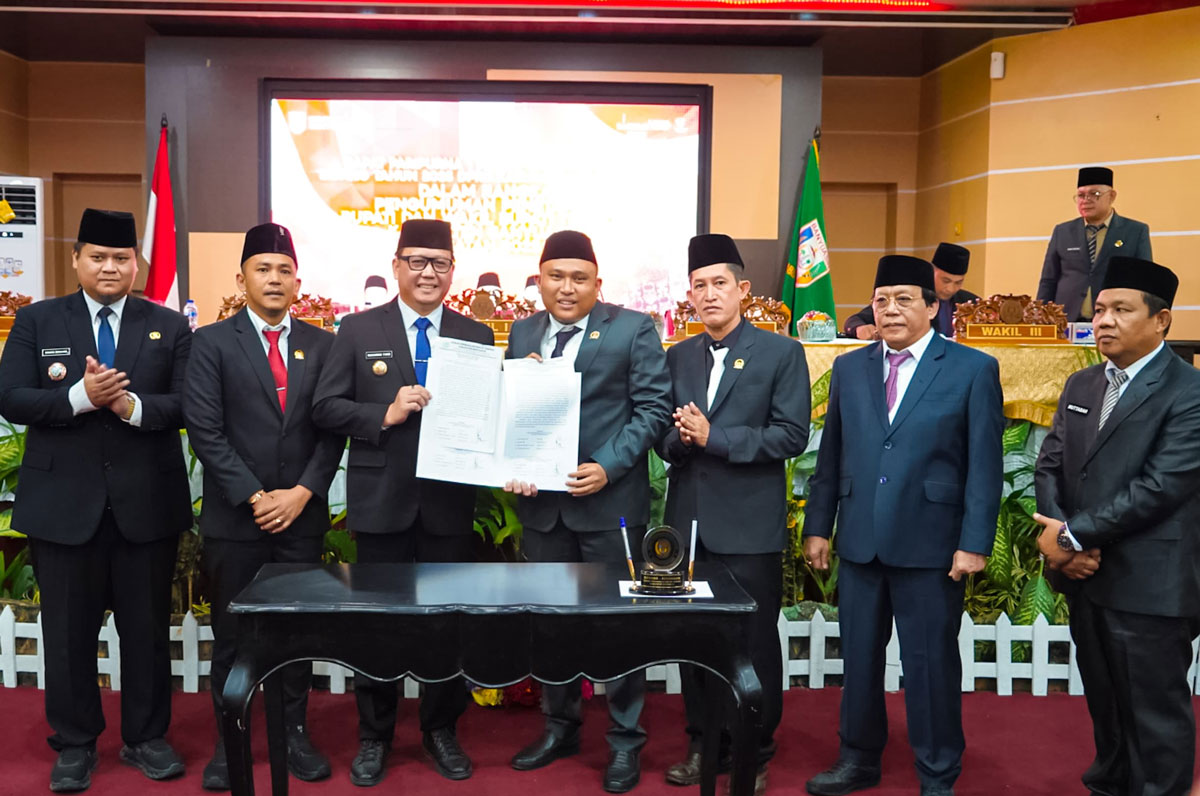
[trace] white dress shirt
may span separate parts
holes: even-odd
[[[426,330],[427,337],[431,345],[440,335],[440,326],[443,316],[443,305],[439,304],[435,309],[426,316],[421,315],[418,311],[410,307],[398,296],[396,300],[405,325],[405,329],[410,353],[415,365],[416,355],[416,347],[418,330],[416,324],[417,318],[426,317],[432,325]]]
[[[263,331],[283,331],[279,338],[278,345],[285,368],[289,367],[290,360],[287,354],[288,350],[288,343],[292,323],[290,313],[286,313],[281,323],[271,326],[248,306],[246,308],[247,315],[256,332],[259,341],[269,361],[270,343]]]
[[[98,337],[101,323],[105,320],[100,317],[99,311],[106,306],[113,312],[106,319],[113,333],[114,351],[118,348],[122,313],[127,302],[127,296],[122,297],[110,305],[104,305],[90,297],[86,292],[82,292],[92,323],[93,336],[98,348]],[[81,378],[69,388],[68,396],[74,415],[94,411],[99,408],[92,404],[87,395],[84,379]],[[135,427],[140,427],[142,416],[142,403],[135,393],[130,391],[127,393],[135,399],[135,405],[131,417],[126,421],[123,416],[118,415],[124,421]]]
[[[888,415],[889,423],[893,421],[902,402],[906,391],[918,366],[921,359],[933,337],[934,332],[932,327],[923,336],[906,349],[896,351],[890,348],[885,342],[881,342],[883,353],[883,373],[885,384],[891,366],[886,354],[893,353],[900,353],[904,350],[910,351],[912,357],[904,361],[899,367],[896,384],[897,388],[896,401]]]
[[[543,339],[540,352],[543,360],[549,360],[555,348],[557,334],[564,329],[571,327],[581,330],[569,339],[564,348],[561,357],[574,364],[590,319],[590,314],[571,324],[565,324],[560,322],[551,314],[547,312],[549,320],[547,331]]]

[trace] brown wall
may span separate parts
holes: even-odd
[[[13,146],[0,146],[0,172],[38,177],[45,181],[44,211],[46,223],[46,296],[61,295],[77,288],[69,259],[82,209],[89,206],[133,211],[140,233],[145,212],[145,76],[142,64],[28,62],[0,51],[0,141],[15,141]],[[145,285],[145,264],[135,287]]]

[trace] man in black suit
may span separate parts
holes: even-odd
[[[327,364],[322,370],[315,394],[314,419],[319,426],[351,437],[347,475],[348,527],[356,532],[358,560],[377,562],[452,562],[473,560],[475,487],[415,478],[421,410],[432,397],[424,385],[433,339],[443,336],[486,345],[495,344],[492,330],[443,306],[455,269],[450,224],[438,220],[415,219],[403,223],[393,269],[399,288],[398,300],[344,318]],[[456,780],[470,777],[473,766],[456,739],[456,720],[465,711],[469,696],[464,681],[457,679],[448,682],[426,684],[419,711],[424,745],[442,776]],[[355,688],[359,712],[360,749],[351,767],[351,781],[360,786],[376,785],[382,778],[395,727],[398,685],[358,677]]]
[[[1037,293],[1037,300],[1054,301],[1064,306],[1068,321],[1090,321],[1093,315],[1093,302],[1104,281],[1110,258],[1117,255],[1148,260],[1152,258],[1149,227],[1145,223],[1120,216],[1112,209],[1118,194],[1113,187],[1113,171],[1105,167],[1086,167],[1080,169],[1074,199],[1079,217],[1057,225],[1054,229],[1047,249]]]
[[[670,526],[686,531],[695,519],[698,529],[697,560],[723,562],[758,605],[749,653],[763,687],[763,708],[756,795],[766,790],[766,766],[775,751],[773,735],[782,717],[782,663],[777,627],[782,598],[782,552],[787,545],[785,461],[804,452],[809,435],[810,385],[803,345],[786,337],[761,330],[741,318],[741,304],[751,287],[734,241],[726,235],[699,235],[689,243],[689,297],[707,330],[672,347],[666,355],[673,386],[675,424],[655,447],[670,466],[665,519]],[[688,666],[682,683],[690,740],[687,759],[667,769],[666,780],[674,785],[694,785],[700,781],[701,741],[707,690],[717,686],[703,670]]]
[[[961,711],[961,662],[958,644],[966,575],[982,570],[992,549],[1003,480],[1002,458],[1003,402],[996,359],[938,336],[929,325],[938,310],[931,264],[913,257],[890,255],[879,260],[873,305],[882,340],[841,356],[834,362],[827,415],[804,521],[805,556],[817,570],[829,567],[829,539],[837,523],[839,613],[845,669],[839,732],[841,742],[837,763],[806,782],[807,791],[818,796],[837,796],[876,785],[881,778],[881,757],[888,735],[884,687],[885,650],[895,621],[904,669],[908,732],[923,796],[952,796],[965,748]]]
[[[938,311],[932,322],[934,330],[945,337],[954,337],[954,313],[958,304],[976,300],[979,296],[962,288],[969,267],[970,251],[964,247],[942,241],[938,246],[932,258],[935,291],[938,301]],[[861,340],[879,340],[879,332],[875,322],[872,305],[868,305],[863,310],[848,317],[844,325],[844,332]]]
[[[512,327],[506,357],[568,358],[581,376],[579,467],[557,491],[539,491],[535,485],[513,481],[505,487],[522,495],[518,512],[524,527],[522,543],[526,559],[533,562],[623,561],[625,556],[620,527],[622,517],[628,521],[631,549],[638,550],[650,516],[648,452],[670,425],[670,380],[661,343],[650,316],[598,301],[600,283],[597,260],[589,237],[569,230],[553,233],[545,243],[540,262],[539,286],[546,310],[516,322]],[[607,735],[611,756],[602,782],[605,791],[619,793],[632,789],[640,779],[640,751],[647,737],[639,722],[645,691],[644,671],[606,684],[606,695],[612,726]],[[577,680],[565,686],[543,686],[543,711],[547,718],[542,736],[513,756],[511,764],[517,770],[533,770],[578,751],[581,719],[581,683]]]
[[[171,686],[169,648],[170,596],[178,536],[193,522],[179,430],[182,425],[181,394],[191,338],[184,316],[129,294],[137,273],[136,231],[132,214],[86,209],[72,259],[82,291],[33,304],[18,312],[0,363],[0,412],[7,420],[29,426],[12,524],[27,534],[41,593],[47,718],[54,731],[48,742],[59,754],[50,778],[51,791],[86,790],[97,762],[95,742],[105,725],[97,682],[97,637],[106,607],[113,610],[122,644],[121,759],[154,780],[182,775],[185,766],[164,738],[170,721]]]
[[[226,612],[229,603],[267,563],[320,562],[329,519],[326,495],[344,449],[344,437],[317,429],[311,418],[312,397],[318,376],[332,346],[334,335],[291,318],[288,311],[299,289],[296,255],[288,229],[275,224],[264,224],[247,231],[236,281],[247,302],[245,308],[229,319],[196,331],[188,368],[183,408],[191,445],[204,467],[204,496],[200,525],[204,540],[201,565],[210,585],[214,639],[210,683],[219,732],[215,752],[204,772],[203,786],[211,791],[230,789],[224,744],[220,737],[223,688],[236,654],[237,616]],[[306,729],[306,707],[311,678],[311,663],[291,665],[283,675],[288,769],[299,779],[312,782],[330,775],[329,760],[311,746]]]
[[[1200,512],[1200,373],[1164,344],[1179,279],[1168,269],[1145,260],[1114,256],[1095,302],[1094,328],[1097,347],[1109,362],[1074,373],[1065,385],[1051,429],[1042,446],[1036,469],[1037,520],[1045,526],[1038,545],[1057,576],[1054,584],[1069,595],[1071,629],[1094,731],[1096,757],[1081,779],[1090,792],[1099,796],[1183,796],[1192,784],[1196,739],[1188,670],[1193,657],[1190,643],[1200,629],[1200,538],[1195,521]]]

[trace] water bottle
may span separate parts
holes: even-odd
[[[189,323],[190,330],[194,332],[198,326],[198,309],[194,300],[189,299],[186,303],[183,312]]]

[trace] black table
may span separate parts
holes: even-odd
[[[277,796],[288,792],[282,690],[277,672],[288,662],[320,660],[336,662],[369,676],[388,681],[410,676],[424,682],[444,681],[461,675],[484,687],[504,687],[531,675],[543,683],[564,684],[580,676],[606,682],[652,665],[671,662],[692,663],[709,669],[729,684],[734,696],[731,718],[734,762],[731,791],[737,796],[753,794],[761,713],[761,686],[749,658],[749,631],[755,604],[722,564],[697,563],[696,580],[709,580],[715,599],[688,600],[619,597],[617,580],[629,578],[625,565],[529,563],[409,564],[359,564],[334,565],[268,564],[228,607],[239,616],[238,654],[225,686],[223,726],[232,791],[235,796],[254,794],[247,716],[256,686],[264,684],[272,790]],[[709,704],[701,794],[714,796],[721,701],[718,695]]]

